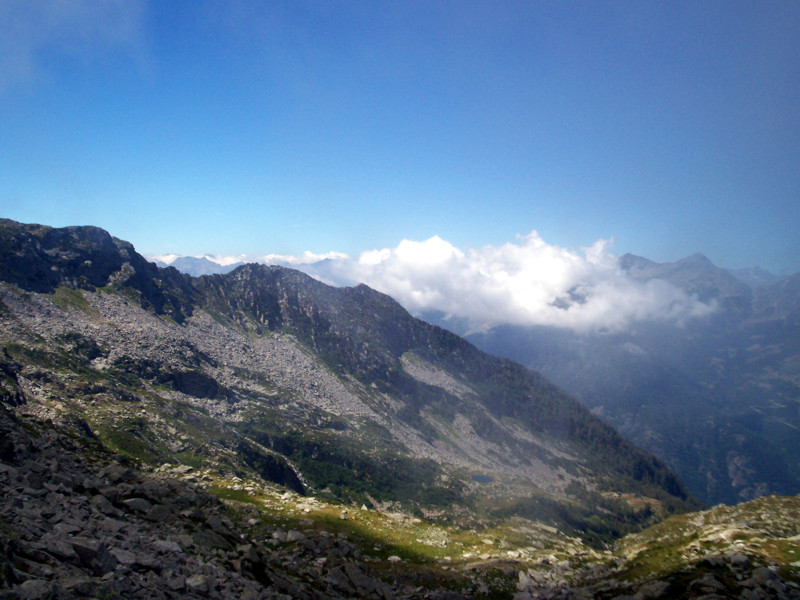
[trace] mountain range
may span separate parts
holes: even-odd
[[[753,505],[733,514],[684,516],[702,507],[668,466],[631,442],[561,388],[521,364],[488,354],[454,333],[414,317],[391,298],[362,285],[337,289],[286,267],[247,264],[226,273],[195,277],[148,262],[129,244],[95,227],[55,228],[0,220],[0,562],[0,592],[10,598],[151,597],[336,598],[610,598],[637,592],[642,597],[697,597],[714,586],[799,597],[795,565],[798,500]],[[718,298],[730,313],[757,309],[767,318],[796,314],[796,306],[776,296],[749,305],[732,295]],[[644,528],[663,522],[670,536],[669,562]],[[723,522],[741,532],[734,538],[715,538]],[[774,513],[783,515],[768,527],[757,525]],[[713,541],[691,550],[700,535]],[[651,266],[633,260],[640,276]],[[777,550],[764,549],[765,540],[775,540]]]
[[[194,276],[213,274],[224,274],[246,263],[240,262],[225,264],[215,261],[213,256],[205,256],[177,256],[169,262],[164,262],[163,260],[153,259],[154,263],[161,268],[171,266],[183,273]],[[728,273],[751,288],[756,288],[776,284],[783,278],[759,267],[737,269],[726,269]],[[318,272],[328,275],[324,269],[325,263],[330,263],[332,259],[324,259],[314,262],[305,263],[300,269],[313,275]],[[285,266],[292,266],[284,263],[276,263]],[[633,254],[625,256],[633,258]]]

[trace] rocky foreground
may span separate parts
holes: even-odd
[[[148,599],[198,597],[252,599],[285,598],[344,598],[447,597],[435,592],[422,594],[416,586],[384,583],[365,567],[359,550],[341,536],[264,526],[256,508],[231,511],[221,501],[195,485],[176,480],[137,473],[124,457],[99,454],[96,461],[87,461],[78,456],[75,443],[53,430],[41,430],[32,422],[19,422],[2,409],[0,471],[0,545],[0,597],[28,599],[61,598],[137,598]]]
[[[223,502],[205,489],[210,483],[189,474],[190,467],[142,470],[124,456],[109,454],[95,439],[79,438],[50,423],[18,417],[2,407],[0,421],[0,599],[143,598],[226,598],[249,599],[296,598],[447,598],[512,597],[516,599],[625,598],[800,599],[799,499],[764,499],[774,504],[754,509],[721,507],[708,512],[676,517],[644,533],[626,538],[615,553],[544,543],[538,556],[492,551],[481,558],[465,551],[460,559],[423,560],[386,554],[378,532],[373,540],[353,539],[342,528],[308,514],[316,501],[308,497],[295,507],[297,514],[282,525],[255,503]],[[340,507],[338,519],[346,520],[348,509]],[[766,527],[774,534],[763,536]]]

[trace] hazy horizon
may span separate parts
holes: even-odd
[[[490,245],[462,250],[437,236],[421,241],[404,240],[395,247],[365,251],[354,257],[341,253],[296,256],[278,255],[213,257],[220,266],[248,262],[287,265],[301,270],[326,283],[339,286],[363,283],[391,296],[411,312],[435,311],[466,321],[477,327],[504,324],[552,326],[580,331],[620,331],[639,321],[668,321],[681,324],[695,317],[711,314],[717,309],[716,302],[705,302],[664,281],[639,281],[627,275],[612,252],[612,241],[600,240],[589,247],[571,250],[546,243],[536,231],[496,247]],[[177,257],[148,255],[147,259],[173,262]]]

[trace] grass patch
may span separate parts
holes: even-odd
[[[180,464],[190,466],[196,469],[201,469],[207,466],[208,462],[207,458],[190,450],[186,450],[184,451],[176,452],[171,456]]]
[[[163,463],[169,453],[165,447],[153,439],[154,437],[149,430],[146,420],[141,417],[129,417],[125,418],[119,418],[110,426],[102,426],[98,427],[100,433],[99,438],[112,450],[149,464],[158,464]]]
[[[100,317],[100,313],[90,305],[84,296],[81,290],[71,288],[64,286],[59,286],[52,295],[50,299],[57,306],[65,310],[70,309],[78,310],[92,316]]]
[[[248,492],[244,490],[237,490],[221,485],[212,485],[207,490],[209,493],[223,500],[231,501],[241,503],[252,504],[260,507],[262,504]]]

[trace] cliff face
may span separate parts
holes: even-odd
[[[159,314],[167,314],[179,322],[186,317],[185,311],[190,310],[193,293],[188,276],[182,275],[175,269],[159,269],[139,255],[131,244],[113,237],[99,227],[81,227],[53,228],[40,225],[24,225],[5,219],[0,219],[0,280],[15,284],[23,290],[42,293],[53,293],[60,285],[75,289],[90,290],[110,286],[135,294],[143,305]]]

